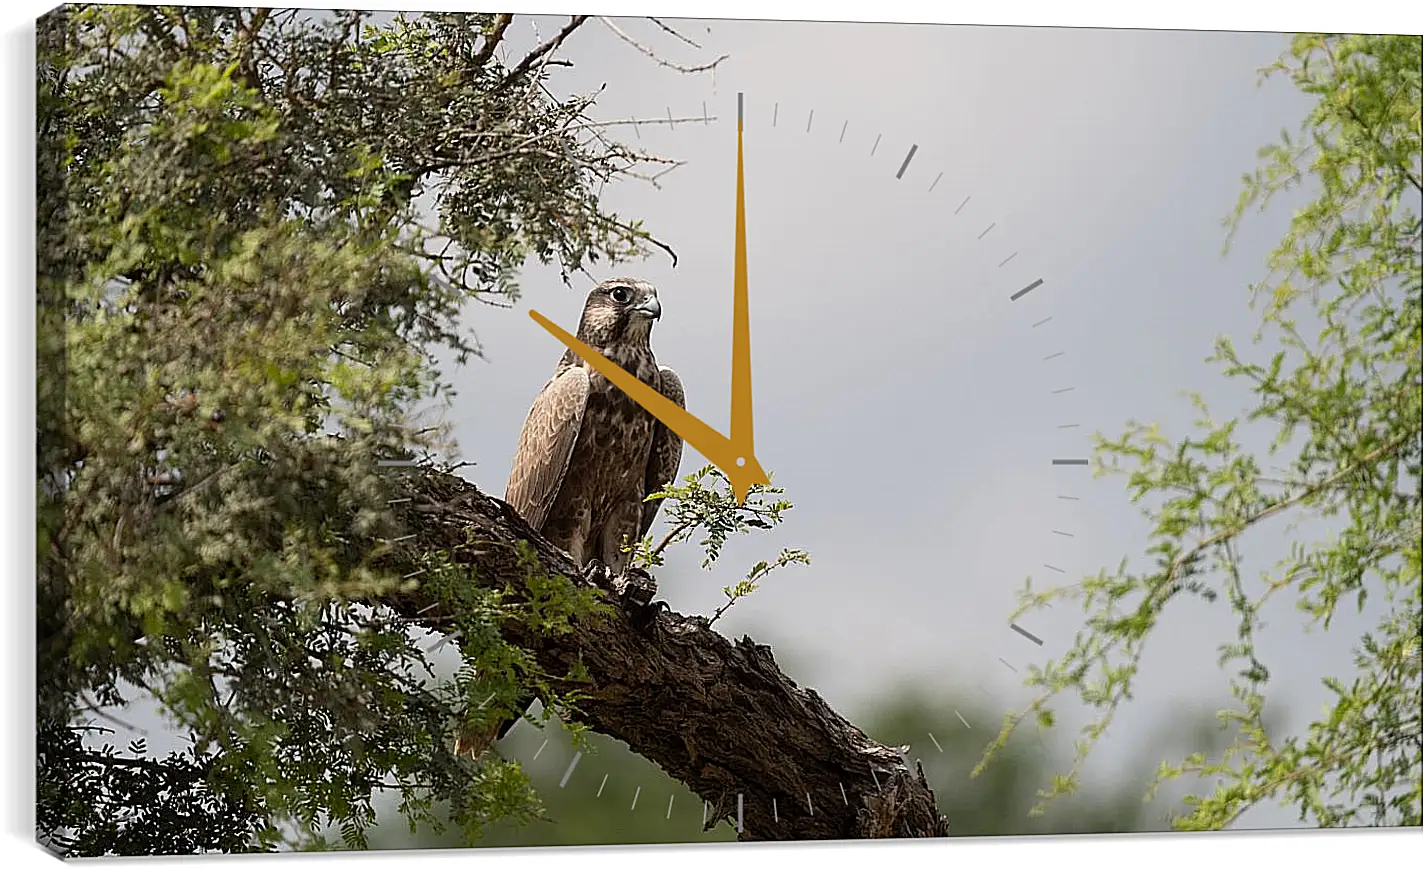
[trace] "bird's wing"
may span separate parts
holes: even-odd
[[[682,439],[660,422],[656,422],[645,478],[645,496],[658,491],[675,479],[681,460],[684,445]],[[660,366],[658,387],[660,393],[680,407],[686,407],[683,385],[677,374],[670,368]],[[640,536],[646,536],[662,504],[662,498],[643,504]]]
[[[581,428],[589,392],[589,376],[583,368],[573,367],[554,377],[537,397],[525,421],[507,485],[505,499],[535,531],[541,530],[560,488]]]

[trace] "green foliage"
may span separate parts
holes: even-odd
[[[784,489],[766,485],[753,485],[744,501],[739,504],[730,483],[720,469],[710,464],[684,477],[681,485],[670,483],[648,497],[646,501],[666,500],[666,520],[671,528],[657,544],[650,536],[628,548],[633,553],[633,564],[647,569],[664,564],[663,553],[667,547],[700,534],[705,535],[699,543],[704,555],[701,567],[707,571],[717,562],[729,537],[757,530],[769,530],[783,522],[783,514],[793,505],[784,499],[769,500],[765,497],[784,495]],[[774,559],[757,561],[742,580],[722,589],[728,601],[715,612],[709,621],[709,625],[740,599],[754,592],[771,572],[791,564],[810,564],[810,555],[799,549],[783,548]]]
[[[1159,768],[1159,782],[1192,775],[1213,783],[1210,794],[1191,797],[1175,825],[1187,829],[1223,829],[1259,802],[1293,805],[1301,820],[1320,825],[1421,825],[1421,446],[1421,248],[1420,198],[1421,40],[1416,36],[1352,36],[1304,34],[1265,73],[1284,76],[1319,100],[1303,125],[1303,135],[1261,150],[1262,167],[1248,176],[1231,227],[1249,210],[1290,189],[1310,196],[1268,261],[1268,276],[1250,289],[1264,316],[1255,341],[1273,339],[1282,347],[1263,362],[1250,361],[1223,337],[1212,359],[1228,378],[1246,380],[1255,396],[1255,406],[1234,418],[1215,420],[1197,395],[1197,433],[1174,441],[1153,426],[1134,424],[1118,439],[1098,439],[1099,473],[1126,473],[1128,491],[1152,522],[1151,569],[1137,575],[1123,565],[1069,587],[1024,593],[1020,612],[1066,597],[1081,602],[1087,622],[1064,656],[1032,671],[1028,683],[1043,690],[1027,709],[1009,716],[980,769],[1026,716],[1045,714],[1053,698],[1067,692],[1098,712],[1079,740],[1075,764],[1042,795],[1049,800],[1076,788],[1081,764],[1133,689],[1143,651],[1173,601],[1187,594],[1211,603],[1223,598],[1238,621],[1238,638],[1220,649],[1237,705],[1218,714],[1234,739],[1221,753],[1199,753]],[[1354,674],[1322,676],[1335,699],[1302,734],[1269,733],[1262,719],[1270,673],[1257,655],[1256,636],[1266,601],[1291,594],[1308,623],[1327,629],[1342,606],[1363,610],[1367,598],[1382,601],[1386,612],[1356,647]],[[1312,543],[1298,533],[1288,556],[1258,579],[1243,576],[1239,546],[1248,533],[1269,519],[1285,515],[1334,523],[1336,532]],[[1273,477],[1241,446],[1239,429],[1252,424],[1275,427],[1270,453],[1289,461],[1284,476]]]
[[[332,833],[349,849],[365,846],[376,793],[395,794],[413,824],[440,802],[469,839],[495,818],[528,818],[538,811],[517,764],[455,759],[447,746],[455,724],[488,692],[512,704],[520,688],[557,681],[500,638],[499,622],[513,618],[550,632],[595,609],[592,599],[530,566],[527,600],[477,587],[449,552],[393,556],[402,532],[391,509],[391,473],[377,459],[441,458],[450,452],[445,428],[422,425],[416,410],[454,395],[435,374],[433,353],[443,345],[461,362],[479,349],[457,320],[468,301],[507,299],[518,293],[512,275],[531,257],[572,270],[645,252],[647,233],[599,206],[596,190],[644,158],[597,134],[584,112],[592,98],[555,99],[545,87],[547,52],[510,67],[495,57],[496,15],[423,14],[374,28],[365,12],[73,5],[44,17],[37,30],[38,628],[39,835],[67,855],[325,847]],[[114,749],[87,720],[142,699],[156,704],[190,745],[159,759],[136,747]],[[399,621],[375,600],[418,584],[454,625]],[[458,630],[463,670],[441,676],[427,629]],[[577,697],[549,692],[555,707]]]

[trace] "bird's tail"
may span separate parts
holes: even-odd
[[[475,728],[464,727],[457,733],[454,751],[457,756],[468,756],[474,760],[479,760],[498,737],[502,722]]]

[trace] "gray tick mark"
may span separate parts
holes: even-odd
[[[917,144],[912,144],[910,149],[896,174],[896,179],[901,179],[916,152],[918,147]]]
[[[1052,459],[1052,464],[1056,466],[1085,466],[1089,465],[1089,460],[1085,459]]]
[[[930,186],[927,192],[932,192],[935,187],[943,176],[943,172],[940,172],[936,177]]]
[[[459,637],[461,633],[461,630],[457,630],[451,634],[445,637],[431,647],[426,650],[432,653],[440,649],[446,644]]]
[[[575,768],[581,758],[581,751],[576,753],[560,781],[559,786],[561,789],[565,787]]]
[[[1043,284],[1043,279],[1039,278],[1010,296],[1010,301],[1016,301],[1030,292]]]
[[[1010,623],[1010,628],[1025,637],[1039,646],[1043,646],[1043,641],[1031,633],[1014,623]]]

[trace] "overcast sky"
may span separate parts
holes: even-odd
[[[1250,220],[1226,259],[1222,224],[1260,147],[1297,126],[1311,104],[1282,80],[1259,86],[1257,72],[1287,45],[1282,35],[729,21],[676,22],[703,50],[682,44],[646,20],[618,20],[625,33],[679,64],[699,64],[728,53],[716,74],[683,75],[659,66],[593,21],[570,38],[554,86],[570,94],[609,85],[594,114],[606,120],[716,116],[710,124],[617,128],[620,138],[688,163],[664,177],[661,191],[637,182],[608,189],[607,200],[677,249],[678,267],[662,256],[618,270],[657,284],[665,312],[652,337],[659,361],[679,371],[693,412],[725,432],[728,410],[737,92],[746,92],[746,183],[757,456],[796,506],[777,534],[737,543],[709,575],[689,545],[659,575],[661,596],[678,612],[710,614],[741,569],[787,545],[810,550],[813,566],[787,568],[718,623],[730,637],[746,632],[780,652],[787,672],[845,709],[892,697],[901,678],[962,690],[979,686],[1004,703],[1029,699],[1014,670],[1065,649],[1081,619],[1067,604],[1024,620],[1047,645],[1041,650],[1006,626],[1024,577],[1046,584],[1094,573],[1126,556],[1141,570],[1146,528],[1116,477],[1093,481],[1087,469],[1051,466],[1051,459],[1088,457],[1091,432],[1117,433],[1128,418],[1163,422],[1168,435],[1182,435],[1193,416],[1179,390],[1200,389],[1223,417],[1250,398],[1203,363],[1218,333],[1247,341],[1257,322],[1245,294],[1289,218],[1289,207]],[[515,312],[472,306],[468,316],[487,357],[448,373],[461,393],[450,415],[472,481],[501,494],[524,415],[564,349],[526,315],[532,306],[572,330],[589,285],[564,286],[551,269],[529,268]],[[1218,707],[1228,699],[1215,648],[1234,632],[1229,611],[1183,601],[1151,643],[1136,696],[1100,749],[1094,769],[1111,770],[1184,703]],[[1261,640],[1279,702],[1300,726],[1324,699],[1318,677],[1347,668],[1359,621],[1346,619],[1328,636],[1304,634],[1286,607]],[[1244,547],[1255,569],[1282,555],[1283,529],[1267,529]],[[549,36],[564,18],[520,22],[510,52]],[[1253,814],[1257,824],[1290,822],[1289,813]],[[1043,284],[1013,303],[1008,297],[1040,278]],[[687,449],[684,474],[706,462]]]

